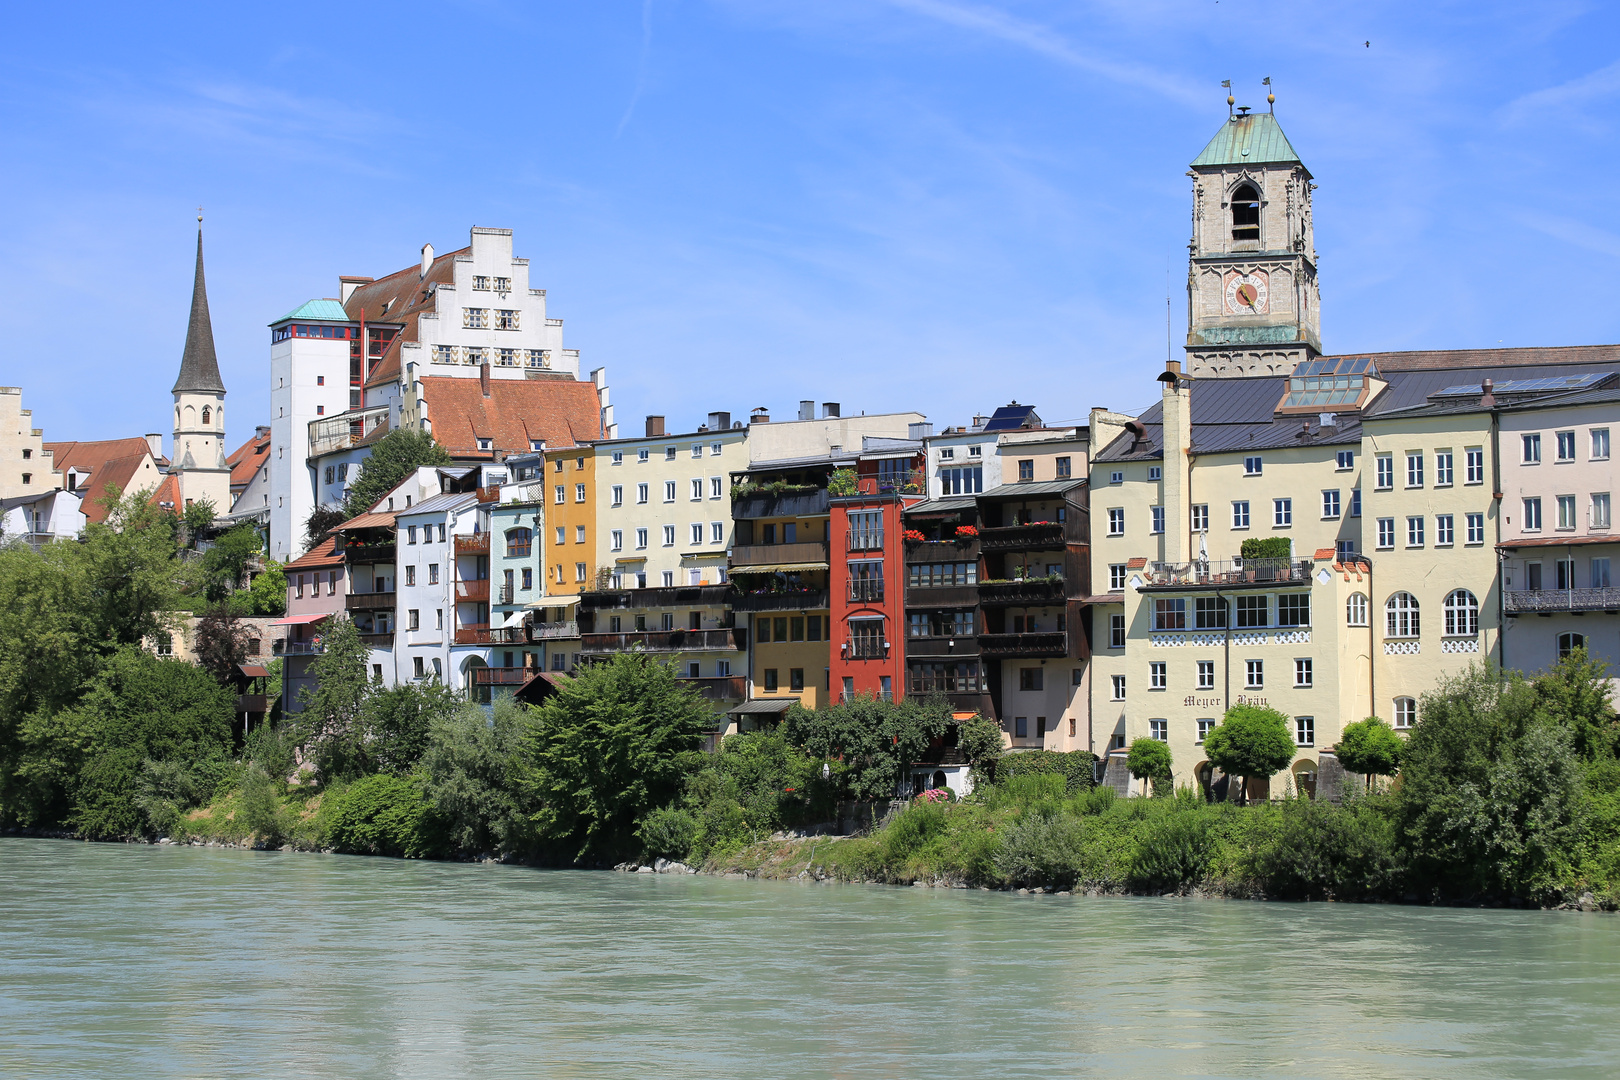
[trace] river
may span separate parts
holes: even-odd
[[[222,850],[2,839],[0,855],[0,1075],[119,1077],[875,1077],[1507,1077],[1613,1075],[1620,1050],[1620,918],[1569,913],[1014,895],[957,890],[763,882]]]

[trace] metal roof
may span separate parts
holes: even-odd
[[[460,509],[477,503],[477,494],[470,492],[460,493],[441,493],[430,497],[412,506],[395,511],[396,518],[425,513],[437,513]]]
[[[180,370],[171,392],[196,391],[225,393],[225,389],[219,372],[206,294],[203,259],[202,234],[199,226],[192,301]]]
[[[973,509],[976,505],[976,500],[970,496],[966,498],[946,498],[926,501],[904,508],[903,513],[907,516],[957,513],[964,510]]]
[[[1027,497],[1062,494],[1087,483],[1084,477],[1077,477],[1063,480],[1001,484],[984,492],[978,497],[987,498]]]
[[[769,714],[786,712],[793,705],[799,703],[799,699],[794,697],[787,698],[763,699],[751,700],[729,710],[729,715]]]
[[[338,322],[351,322],[341,302],[331,299],[311,299],[304,303],[270,325],[296,319]]]
[[[997,408],[982,430],[986,432],[1017,430],[1024,428],[1039,428],[1045,425],[1035,411],[1034,406],[1014,403]]]
[[[1303,164],[1271,113],[1259,113],[1248,115],[1234,115],[1225,123],[1191,164],[1193,168],[1245,164],[1278,163]]]

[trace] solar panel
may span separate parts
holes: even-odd
[[[1328,375],[1354,375],[1365,374],[1370,371],[1375,375],[1370,358],[1359,358],[1339,357],[1337,358],[1320,358],[1299,363],[1292,374],[1296,377],[1304,377]]]
[[[1493,392],[1497,396],[1506,395],[1554,392],[1592,388],[1616,376],[1616,372],[1604,372],[1520,380],[1507,380],[1494,385]],[[1430,394],[1430,398],[1468,397],[1482,394],[1482,386],[1476,383],[1450,386]]]

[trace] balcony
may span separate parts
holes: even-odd
[[[1066,584],[1063,578],[1039,578],[1035,579],[1008,581],[982,581],[978,587],[980,603],[987,606],[1000,605],[1035,605],[1063,603],[1066,597]]]
[[[979,538],[982,549],[988,551],[1036,550],[1059,548],[1066,546],[1065,526],[1061,523],[1046,522],[988,528],[981,528]]]
[[[681,586],[593,591],[583,592],[580,597],[581,610],[642,609],[680,607],[725,606],[730,600],[732,588],[728,585],[690,586]]]
[[[733,611],[747,613],[773,611],[809,611],[829,608],[829,592],[825,588],[795,591],[767,592],[734,595],[731,605]]]
[[[494,642],[493,632],[487,623],[465,624],[456,628],[454,635],[454,645],[477,645],[490,644]]]
[[[395,543],[359,544],[350,541],[345,544],[343,555],[348,565],[386,563],[394,564],[396,556],[396,547]]]
[[[905,601],[907,606],[913,608],[933,607],[946,608],[964,608],[977,607],[979,600],[979,586],[975,584],[955,585],[909,585],[906,591]]]
[[[471,670],[473,686],[509,686],[513,687],[521,685],[537,673],[537,669],[518,667],[476,667]]]
[[[885,593],[885,581],[880,577],[874,578],[852,578],[848,581],[847,598],[850,602],[861,603],[879,603],[883,601]]]
[[[323,655],[325,651],[324,643],[301,641],[288,641],[284,639],[275,639],[272,644],[273,654],[277,656]]]
[[[316,457],[355,446],[367,436],[375,434],[378,428],[387,429],[389,406],[374,406],[370,408],[355,408],[357,397],[351,392],[351,410],[345,413],[312,421],[308,424],[309,456]]]
[[[476,579],[474,580],[457,580],[456,585],[456,602],[488,602],[490,594],[490,584],[488,579]]]
[[[978,538],[969,539],[912,541],[907,543],[905,555],[907,563],[922,563],[976,561],[978,556]]]
[[[581,635],[582,651],[589,653],[610,653],[637,649],[650,652],[708,652],[719,651],[736,652],[740,647],[737,631],[730,629],[700,630],[675,630],[637,631],[617,633],[586,633]]]
[[[1585,589],[1530,590],[1504,592],[1505,610],[1510,614],[1533,613],[1548,613],[1570,611],[1620,611],[1620,588],[1593,588]]]
[[[905,652],[908,657],[976,657],[979,653],[979,643],[977,635],[971,633],[956,637],[936,636],[908,637],[905,642]]]
[[[576,639],[580,636],[577,620],[564,622],[536,623],[529,624],[529,640],[534,641]]]
[[[1153,563],[1145,570],[1146,588],[1230,587],[1239,588],[1250,585],[1273,584],[1307,584],[1311,581],[1313,560],[1267,559],[1197,561],[1179,564]]]
[[[488,554],[490,550],[490,533],[475,533],[470,535],[458,534],[454,536],[454,550],[457,555],[465,555]]]
[[[349,611],[364,611],[393,610],[396,602],[396,593],[392,590],[384,592],[356,593],[350,593],[345,596],[345,609]]]
[[[732,501],[732,516],[734,520],[753,520],[783,517],[810,517],[827,516],[829,512],[829,495],[825,489],[801,492],[786,492],[778,494],[762,491],[743,491]]]
[[[516,590],[514,585],[503,585],[499,587],[497,595],[497,603],[505,605],[510,605],[515,603],[515,596]]]
[[[733,573],[748,572],[749,567],[785,566],[789,565],[825,569],[829,560],[828,545],[823,542],[792,543],[734,546],[731,553],[731,568]]]
[[[846,550],[850,552],[860,552],[867,551],[880,552],[884,550],[885,533],[881,530],[875,531],[851,531],[846,534]]]
[[[853,637],[846,640],[841,649],[841,655],[843,660],[878,660],[887,659],[889,652],[889,642],[877,637]]]
[[[1059,658],[1068,656],[1068,635],[1064,631],[1053,632],[982,634],[978,638],[981,654],[987,657],[1032,657]]]
[[[741,701],[747,698],[746,679],[741,676],[723,676],[721,677],[679,678],[678,683],[697,689],[701,696],[707,700],[728,701]]]
[[[381,647],[391,647],[394,643],[394,634],[391,630],[383,632],[361,632],[359,636],[362,643],[372,648]]]

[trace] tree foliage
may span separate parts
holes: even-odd
[[[193,632],[193,650],[198,663],[224,685],[238,667],[246,661],[251,628],[244,624],[228,604],[221,602],[208,609],[198,621]]]
[[[1169,747],[1165,742],[1149,737],[1141,737],[1132,742],[1127,755],[1127,767],[1133,777],[1151,781],[1154,796],[1168,796],[1172,790],[1172,755]]]
[[[215,519],[218,509],[211,500],[205,498],[193,501],[183,508],[180,517],[193,546],[199,533],[210,527]]]
[[[259,533],[252,525],[237,525],[219,536],[201,559],[202,587],[206,600],[216,603],[222,601],[238,590],[252,560],[263,553],[263,544]]]
[[[375,444],[349,488],[343,511],[346,517],[353,517],[368,510],[381,498],[419,467],[451,464],[451,456],[426,433],[413,429],[403,428],[391,432]]]
[[[943,697],[925,699],[907,698],[895,703],[862,697],[813,711],[794,704],[786,713],[785,727],[788,740],[817,758],[841,760],[847,769],[848,794],[856,800],[892,799],[901,789],[909,765],[923,759],[934,740],[943,738],[952,721],[950,705]]]
[[[368,755],[362,713],[373,690],[367,675],[369,652],[351,619],[339,617],[330,621],[323,637],[324,652],[309,666],[315,684],[300,691],[302,711],[296,714],[296,742],[317,769],[323,781],[361,776],[368,772]]]
[[[312,549],[321,543],[341,524],[350,516],[341,505],[319,506],[312,510],[306,521],[305,542],[306,549]]]
[[[960,724],[958,746],[971,767],[975,782],[988,782],[995,776],[997,765],[1003,754],[1004,746],[1001,728],[996,722],[977,714]]]
[[[417,773],[430,807],[427,822],[435,851],[477,853],[527,850],[533,841],[519,793],[525,766],[524,752],[533,720],[529,708],[506,696],[497,698],[488,717],[480,706],[465,703],[448,714],[432,718],[430,736]]]
[[[1366,778],[1366,788],[1370,790],[1373,776],[1393,776],[1399,767],[1401,753],[1404,745],[1400,736],[1380,717],[1372,716],[1346,725],[1342,731],[1337,747],[1337,758],[1346,770]]]
[[[1289,718],[1279,711],[1266,706],[1236,705],[1227,710],[1221,723],[1205,739],[1205,754],[1214,765],[1225,773],[1243,777],[1245,792],[1248,780],[1254,777],[1269,778],[1292,762],[1297,749],[1289,732]]]

